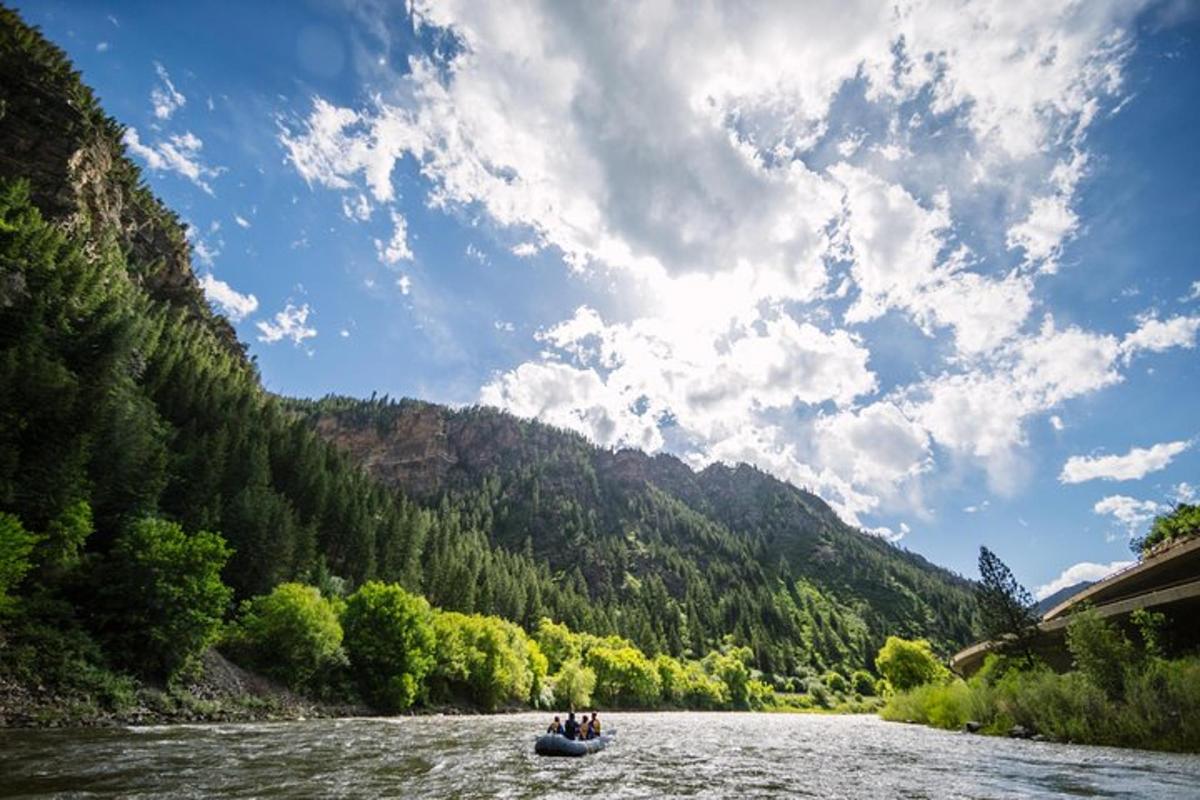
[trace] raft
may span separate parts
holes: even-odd
[[[542,756],[571,757],[579,757],[596,752],[605,748],[615,737],[616,731],[604,733],[598,738],[587,740],[570,740],[560,734],[545,734],[537,738],[535,745],[535,753]]]

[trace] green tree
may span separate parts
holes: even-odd
[[[436,642],[430,606],[424,598],[409,593],[397,585],[370,581],[349,597],[343,617],[344,641],[354,676],[367,700],[381,709],[389,711],[402,710],[412,705],[423,690],[425,679],[434,666]]]
[[[589,649],[585,658],[585,664],[594,671],[596,676],[595,698],[603,704],[617,706],[650,707],[657,703],[660,697],[661,687],[658,673],[654,666],[641,651],[630,645],[615,647],[600,645]]]
[[[850,683],[853,690],[857,693],[864,696],[871,696],[875,694],[875,678],[868,672],[864,670],[857,670],[851,675]]]
[[[1157,546],[1193,536],[1200,532],[1200,505],[1194,504],[1180,503],[1168,513],[1158,516],[1154,521],[1148,534],[1131,542],[1132,549],[1140,557],[1147,555]]]
[[[1028,667],[1033,665],[1031,642],[1037,631],[1038,616],[1033,598],[1025,587],[1018,583],[1009,568],[988,548],[981,546],[979,557],[979,568],[981,579],[976,591],[976,595],[980,621],[984,637],[999,644],[1003,650],[1024,654]]]
[[[753,654],[748,647],[732,647],[723,652],[715,651],[707,655],[702,661],[705,671],[717,678],[725,685],[728,695],[728,701],[736,708],[749,708],[749,684],[751,677],[749,665]]]
[[[907,640],[894,636],[889,636],[875,659],[876,670],[887,680],[891,687],[898,691],[905,691],[925,684],[943,681],[949,677],[949,671],[934,655],[927,640]]]
[[[1076,669],[1111,699],[1120,699],[1124,694],[1127,670],[1134,664],[1135,654],[1133,646],[1116,625],[1101,618],[1095,610],[1088,608],[1072,614],[1067,626],[1066,641]]]
[[[143,674],[171,676],[216,639],[232,593],[219,577],[231,553],[220,535],[202,531],[189,535],[176,523],[156,518],[145,518],[134,522],[118,537],[100,572],[99,592],[101,633],[113,654],[127,667]]]
[[[267,594],[256,597],[244,603],[241,617],[229,641],[235,653],[243,657],[255,668],[293,688],[305,688],[319,674],[344,662],[345,657],[341,647],[343,632],[334,603],[324,598],[315,587],[297,583],[283,583]]]
[[[578,660],[581,656],[581,645],[579,637],[575,634],[564,624],[555,622],[548,618],[544,617],[539,620],[534,636],[547,660],[550,672],[555,672],[565,663],[572,660]]]
[[[595,672],[581,663],[578,659],[572,659],[562,664],[559,670],[550,677],[550,683],[553,688],[555,705],[571,710],[582,709],[590,706],[597,679]]]
[[[38,540],[36,536],[26,531],[17,517],[11,514],[0,512],[0,616],[11,611],[15,603],[9,592],[19,584],[31,566],[30,556]]]

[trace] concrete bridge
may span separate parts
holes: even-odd
[[[1084,604],[1090,604],[1102,618],[1111,619],[1127,627],[1129,614],[1141,608],[1165,613],[1175,623],[1173,633],[1189,640],[1196,638],[1198,626],[1193,623],[1200,616],[1200,535],[1159,549],[1139,562],[1113,574],[1067,599],[1044,614],[1038,626],[1039,633],[1032,645],[1035,652],[1055,669],[1070,669],[1070,658],[1064,639],[1070,613]],[[987,641],[975,644],[955,654],[951,660],[951,669],[968,678],[981,667],[987,654],[996,648],[996,642]]]

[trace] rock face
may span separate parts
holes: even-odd
[[[181,306],[213,327],[228,346],[244,352],[228,322],[210,311],[190,265],[190,247],[180,220],[138,182],[136,166],[125,155],[122,126],[102,112],[91,90],[84,86],[62,51],[42,38],[11,10],[0,6],[0,179],[21,179],[29,181],[32,199],[46,217],[61,224],[69,233],[86,234],[91,242],[110,242],[124,255],[131,275],[152,297]]]

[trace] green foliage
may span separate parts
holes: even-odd
[[[1081,672],[1058,674],[1046,669],[1009,669],[993,682],[976,676],[967,682],[957,680],[942,684],[928,684],[892,696],[881,713],[884,719],[916,722],[949,729],[960,729],[968,720],[980,723],[986,733],[1003,734],[1016,724],[1058,741],[1185,752],[1200,752],[1200,658],[1174,660],[1150,659],[1127,673],[1124,698],[1114,702],[1096,682]]]
[[[944,681],[949,675],[949,671],[932,652],[929,643],[924,640],[905,640],[895,636],[889,636],[875,659],[875,667],[895,690],[904,691],[925,684]]]
[[[439,611],[434,617],[433,624],[436,640],[435,665],[430,676],[435,699],[453,699],[457,696],[464,696],[476,705],[487,710],[494,710],[505,703],[528,704],[536,702],[540,694],[539,688],[547,673],[546,660],[536,642],[528,638],[518,626],[499,618]]]
[[[1200,532],[1200,505],[1180,503],[1173,510],[1156,518],[1148,534],[1144,537],[1133,541],[1132,547],[1139,556],[1147,555],[1158,546],[1192,537]]]
[[[857,670],[852,675],[850,679],[850,686],[855,693],[865,696],[872,696],[876,694],[875,678],[868,672],[864,670]]]
[[[1028,590],[1017,581],[1007,566],[990,549],[980,546],[979,567],[981,580],[976,589],[976,596],[981,627],[984,638],[997,643],[1005,649],[1023,653],[1031,665],[1033,656],[1029,646],[1030,639],[1036,633],[1038,618],[1033,599]]]
[[[345,663],[345,656],[341,647],[343,633],[335,603],[323,597],[315,587],[294,583],[285,583],[277,586],[268,594],[253,598],[243,604],[240,620],[228,638],[229,651],[242,662],[294,689],[311,688],[316,677]]]
[[[595,672],[581,663],[578,659],[572,659],[561,664],[560,668],[550,679],[555,704],[560,707],[573,710],[586,708],[592,705],[592,696],[597,680]]]
[[[1094,609],[1085,609],[1072,615],[1067,627],[1066,642],[1072,657],[1074,666],[1079,672],[1112,699],[1120,699],[1124,693],[1126,671],[1135,657],[1135,651],[1132,645],[1116,625],[1101,618]]]
[[[579,660],[581,656],[581,643],[579,637],[571,632],[565,624],[556,623],[548,618],[544,617],[539,620],[534,636],[548,662],[548,669],[552,672],[557,672],[563,664],[573,660]]]
[[[11,610],[14,602],[8,592],[19,584],[31,566],[30,556],[38,540],[36,536],[26,531],[17,517],[11,514],[0,512],[0,616]]]
[[[842,694],[846,692],[849,687],[849,685],[845,677],[839,673],[835,672],[827,672],[824,677],[824,681],[831,691],[838,694]]]
[[[1161,612],[1152,612],[1140,607],[1130,615],[1130,620],[1137,630],[1140,637],[1143,652],[1149,657],[1162,658],[1167,655],[1166,629],[1168,620],[1165,614]]]
[[[639,650],[630,645],[615,647],[600,645],[589,648],[585,657],[585,663],[596,675],[595,693],[597,702],[607,706],[626,707],[651,707],[657,704],[661,695],[661,681],[657,670],[652,662]]]
[[[343,617],[344,641],[354,676],[367,700],[382,709],[392,711],[407,709],[416,701],[424,686],[425,676],[434,668],[436,641],[432,612],[425,598],[413,595],[398,586],[373,581],[365,584],[347,599]]]
[[[721,680],[727,690],[729,702],[737,709],[749,708],[751,674],[749,666],[752,654],[748,647],[732,647],[723,652],[714,652],[707,655],[702,661],[705,671]]]
[[[155,518],[146,518],[132,523],[118,538],[100,572],[97,594],[100,607],[100,634],[127,668],[149,675],[171,676],[216,639],[231,593],[219,576],[231,553],[220,536],[204,531],[189,535],[177,523]]]

